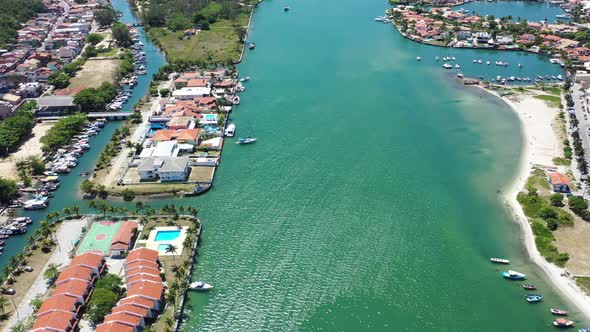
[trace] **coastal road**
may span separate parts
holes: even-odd
[[[41,272],[31,286],[25,296],[19,304],[17,309],[18,315],[12,315],[3,331],[10,331],[13,326],[19,321],[19,317],[23,319],[33,314],[33,308],[29,303],[39,295],[44,294],[47,290],[47,283],[44,274],[50,264],[55,264],[62,267],[66,266],[72,260],[69,256],[70,251],[75,241],[79,239],[82,233],[82,229],[87,223],[87,218],[65,221],[58,230],[55,235],[57,245],[52,256],[49,259]]]
[[[572,96],[574,103],[574,111],[577,119],[579,123],[578,127],[580,134],[587,161],[589,160],[590,152],[590,132],[587,130],[590,129],[590,115],[588,112],[588,98],[585,92],[580,91],[581,85],[575,83],[572,87]],[[585,194],[586,198],[590,198],[590,194]]]

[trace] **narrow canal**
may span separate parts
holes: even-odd
[[[155,207],[171,203],[200,207],[205,229],[194,279],[214,283],[215,291],[190,295],[186,331],[400,330],[417,331],[550,331],[549,306],[566,306],[527,259],[519,239],[519,231],[497,199],[496,190],[512,181],[517,166],[522,142],[518,119],[506,106],[486,96],[459,88],[433,59],[445,49],[419,45],[403,39],[391,26],[375,23],[372,18],[382,14],[386,4],[383,0],[297,1],[286,14],[283,9],[287,1],[264,1],[255,13],[250,39],[258,44],[256,51],[248,52],[239,69],[243,76],[252,76],[240,105],[232,115],[240,137],[252,128],[259,142],[250,146],[238,146],[227,141],[213,189],[202,197],[148,202]],[[490,256],[509,256],[516,269],[527,274],[545,296],[544,304],[527,305],[521,285],[502,280],[498,270],[487,261]],[[62,185],[47,210],[29,214],[37,223],[47,212],[76,204],[88,208],[77,193],[81,177],[74,174],[62,177]],[[163,62],[162,54],[142,35],[148,57],[148,75],[142,77],[130,104],[145,94],[151,75]],[[541,57],[510,52],[510,63],[522,63],[524,70],[549,74],[560,71]],[[76,172],[90,169],[117,124],[111,123],[95,140]],[[2,265],[25,245],[25,238],[11,240],[0,260]],[[133,20],[126,0],[113,0],[115,8],[122,11],[125,23]],[[482,53],[454,52],[466,62]],[[420,64],[415,59],[418,54],[424,59]]]

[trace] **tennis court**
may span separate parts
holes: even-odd
[[[121,222],[103,221],[98,222],[94,222],[91,227],[87,232],[78,248],[77,253],[78,255],[88,251],[97,250],[101,250],[104,254],[108,254],[111,244],[113,238],[117,233],[122,224]]]

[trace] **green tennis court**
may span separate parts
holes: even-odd
[[[77,254],[81,254],[88,251],[97,250],[101,250],[104,254],[108,254],[111,244],[113,238],[117,233],[122,224],[121,222],[103,221],[98,222],[94,222],[86,234],[78,248]]]

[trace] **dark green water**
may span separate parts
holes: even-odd
[[[232,115],[240,136],[252,127],[259,142],[248,147],[227,143],[212,191],[196,198],[149,202],[154,207],[170,203],[199,206],[205,226],[194,279],[214,283],[215,291],[190,295],[186,331],[310,331],[406,330],[411,331],[527,331],[552,330],[549,307],[566,306],[527,259],[520,244],[518,227],[512,222],[496,196],[496,190],[511,181],[520,157],[521,139],[518,119],[506,106],[474,90],[464,90],[431,59],[447,50],[419,45],[401,38],[390,26],[372,22],[387,7],[383,0],[292,1],[290,13],[282,12],[286,1],[268,0],[255,13],[250,40],[257,42],[257,50],[249,52],[239,68],[243,76],[252,76],[240,105]],[[502,255],[513,260],[512,268],[528,274],[530,282],[538,285],[546,301],[537,305],[526,304],[520,284],[503,280],[487,258]],[[48,210],[33,214],[39,220],[46,212],[76,203],[85,206],[76,193],[81,178],[73,175],[64,178],[58,196]],[[542,58],[519,53],[505,53],[511,63],[523,63],[529,72],[559,71]],[[79,170],[92,167],[100,146],[108,140],[114,124],[93,143],[93,155],[86,156]],[[465,62],[483,53],[455,50],[453,54]],[[15,254],[25,243],[15,238],[6,250]],[[116,0],[114,4],[129,19],[125,0]],[[150,45],[147,51],[151,59],[162,59]],[[424,59],[420,64],[414,60],[418,54]],[[1,264],[11,255],[3,255]]]

